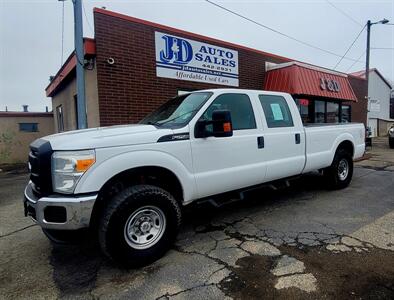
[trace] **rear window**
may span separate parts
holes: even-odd
[[[292,127],[294,126],[290,110],[286,101],[284,97],[280,96],[272,95],[259,95],[259,99],[263,109],[268,127],[270,128],[285,127]]]

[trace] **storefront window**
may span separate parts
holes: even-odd
[[[315,123],[324,123],[325,121],[325,102],[323,101],[315,101]]]
[[[331,102],[327,102],[326,123],[338,123],[339,121],[339,103]]]
[[[310,101],[307,99],[296,99],[295,101],[299,110],[302,121],[304,124],[309,123],[313,122],[312,121],[309,114],[310,106],[311,101]]]
[[[349,105],[342,105],[341,122],[346,123],[352,122],[351,121],[351,106]]]

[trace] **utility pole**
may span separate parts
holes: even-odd
[[[366,25],[367,29],[367,39],[366,58],[366,64],[365,73],[367,85],[367,100],[369,101],[368,97],[369,95],[369,74],[369,69],[370,51],[370,36],[371,24],[372,26],[371,20],[368,20]]]
[[[366,57],[366,65],[365,72],[367,84],[367,97],[369,94],[368,95],[369,76],[369,70],[370,52],[370,36],[371,26],[377,24],[386,24],[390,21],[385,18],[381,20],[376,22],[371,22],[371,20],[368,20],[366,25],[367,29],[367,38]]]
[[[74,8],[74,35],[75,43],[76,65],[77,94],[77,121],[78,129],[82,129],[87,128],[87,114],[86,110],[85,87],[84,64],[84,50],[83,31],[82,8],[82,0],[72,0]]]

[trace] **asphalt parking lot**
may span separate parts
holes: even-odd
[[[316,174],[305,175],[287,188],[276,190],[265,188],[249,193],[246,200],[217,209],[204,205],[189,207],[184,216],[184,222],[176,244],[164,257],[155,263],[142,269],[126,270],[114,265],[100,254],[94,241],[88,240],[79,245],[64,246],[52,245],[37,226],[28,218],[23,217],[22,196],[24,186],[29,178],[26,174],[0,174],[0,299],[52,299],[56,298],[99,299],[265,299],[394,299],[394,150],[390,150],[384,140],[379,140],[371,150],[371,159],[356,163],[353,181],[348,189],[337,191],[326,190],[321,177]]]

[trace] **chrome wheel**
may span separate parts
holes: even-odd
[[[338,176],[341,181],[345,180],[347,178],[349,171],[349,165],[347,160],[345,159],[341,159],[338,165]]]
[[[131,214],[126,223],[124,229],[124,236],[129,246],[135,249],[146,249],[151,247],[157,243],[160,239],[165,231],[166,225],[166,220],[165,216],[163,212],[160,208],[153,206],[146,206],[141,208],[140,208]]]

